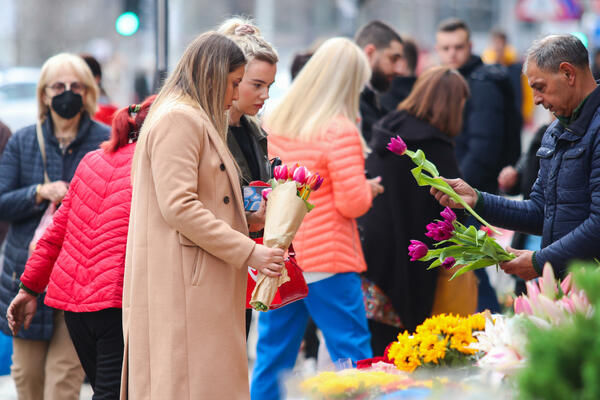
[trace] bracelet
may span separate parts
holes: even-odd
[[[35,297],[38,297],[39,295],[40,294],[28,288],[21,282],[19,284],[19,288],[22,289],[29,294]]]
[[[40,195],[40,193],[42,185],[40,184],[39,183],[36,187],[35,192],[36,195]]]

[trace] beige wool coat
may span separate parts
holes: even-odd
[[[245,263],[256,245],[249,239],[237,169],[225,145],[203,111],[189,104],[178,103],[175,107],[163,105],[154,111],[160,116],[148,117],[149,127],[139,139],[133,164],[133,192],[124,277],[123,322],[125,349],[121,398],[132,400],[221,400],[249,399],[244,313],[247,270]]]

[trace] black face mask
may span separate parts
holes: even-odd
[[[70,90],[67,90],[62,93],[53,97],[51,104],[52,109],[61,117],[65,119],[70,119],[76,116],[81,110],[83,106],[82,97],[80,94],[76,94]]]

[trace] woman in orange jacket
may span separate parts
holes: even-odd
[[[306,298],[278,309],[262,313],[259,318],[257,356],[252,378],[251,397],[257,400],[280,399],[277,379],[284,370],[293,368],[309,314],[323,333],[332,360],[349,359],[353,361],[371,357],[370,337],[363,302],[359,273],[366,269],[355,219],[368,211],[374,197],[383,191],[378,178],[367,180],[364,171],[364,155],[367,149],[357,126],[359,118],[359,95],[370,77],[371,73],[367,60],[361,49],[348,39],[334,38],[323,43],[298,75],[286,96],[266,119],[264,127],[268,134],[270,156],[279,156],[285,164],[299,163],[324,177],[324,182],[320,189],[312,194],[311,202],[316,206],[305,218],[294,240],[297,259],[309,286],[309,293]]]

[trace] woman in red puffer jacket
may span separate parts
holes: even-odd
[[[154,99],[153,95],[143,103],[122,109],[115,115],[110,140],[102,144],[101,149],[88,153],[79,164],[66,195],[51,224],[36,245],[21,277],[20,291],[10,304],[7,313],[10,328],[15,335],[23,324],[27,330],[37,307],[36,297],[46,289],[45,305],[65,311],[65,321],[79,358],[94,391],[94,398],[118,398],[123,357],[122,306],[123,278],[132,190],[130,176],[131,164],[138,133]]]

